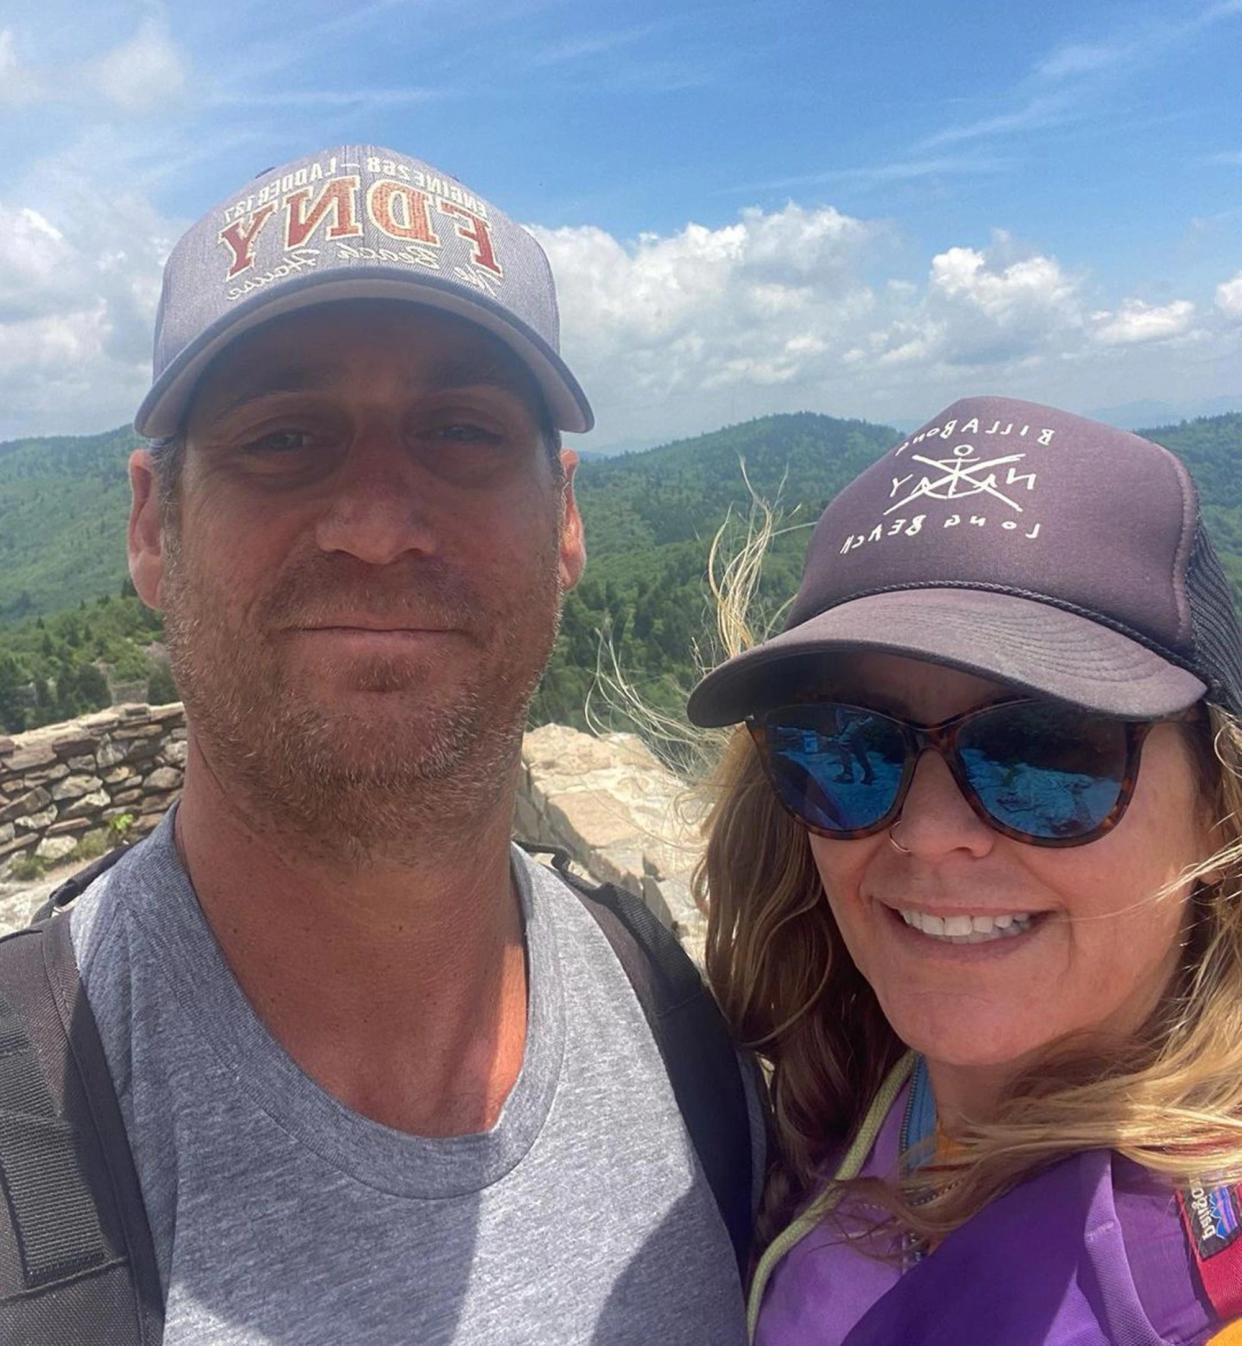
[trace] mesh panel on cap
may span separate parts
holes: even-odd
[[[1201,515],[1196,521],[1193,545],[1187,568],[1185,582],[1190,608],[1195,671],[1209,686],[1209,698],[1235,713],[1242,714],[1242,636],[1230,586],[1217,555],[1203,526]]]

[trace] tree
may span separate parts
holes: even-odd
[[[26,728],[26,717],[21,695],[25,685],[25,681],[20,667],[14,657],[0,655],[0,727],[9,732],[20,732]]]

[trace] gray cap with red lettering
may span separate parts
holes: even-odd
[[[810,685],[828,661],[843,654],[881,651],[939,663],[1108,714],[1147,720],[1174,713],[1205,697],[1242,712],[1242,636],[1228,583],[1202,524],[1196,488],[1181,462],[1165,449],[1138,436],[1058,410],[1009,398],[981,397],[959,400],[891,450],[829,502],[813,534],[799,591],[783,632],[723,663],[696,687],[689,702],[690,719],[703,726],[729,725]]]
[[[271,318],[329,301],[352,299],[404,299],[449,312],[482,326],[507,345],[531,371],[558,429],[589,431],[594,419],[585,394],[559,354],[559,317],[553,276],[544,250],[530,233],[456,180],[420,160],[375,147],[354,145],[325,150],[269,171],[203,217],[178,242],[168,260],[156,320],[152,387],[134,419],[137,432],[156,439],[178,432],[195,384],[210,361],[236,337]]]

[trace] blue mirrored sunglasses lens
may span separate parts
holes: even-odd
[[[1055,705],[1003,706],[964,725],[957,746],[966,776],[986,811],[1000,824],[1035,838],[1061,841],[1093,832],[1112,813],[1121,793],[1127,762],[1127,735],[1123,724]]]
[[[886,815],[897,795],[905,766],[906,746],[900,728],[886,717],[847,707],[821,703],[776,711],[765,720],[768,771],[784,805],[813,827],[826,832],[846,832],[869,828]]]

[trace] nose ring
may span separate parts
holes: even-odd
[[[903,855],[908,855],[912,852],[897,840],[895,835],[896,827],[900,824],[895,822],[889,830],[887,834],[890,845],[898,852]]]

